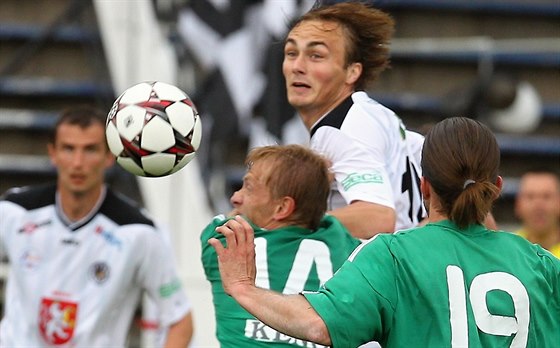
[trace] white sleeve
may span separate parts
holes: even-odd
[[[332,163],[331,169],[335,176],[336,185],[338,190],[348,204],[353,201],[358,200],[380,204],[394,209],[394,202],[390,179],[384,161],[384,151],[380,145],[376,151],[369,150],[361,143],[345,134],[335,127],[323,126],[316,131],[311,140],[311,148],[328,158]]]
[[[146,248],[138,275],[139,281],[150,297],[154,302],[158,310],[160,322],[161,326],[167,326],[176,322],[190,311],[191,305],[182,286],[175,263],[173,250],[164,231],[159,230],[146,234],[146,239],[143,244]]]
[[[21,216],[25,213],[25,210],[16,204],[8,201],[4,201],[0,200],[0,261],[9,256],[8,254],[9,250],[9,245],[15,230],[17,229],[16,225]]]
[[[406,130],[406,137],[409,148],[410,153],[411,153],[418,168],[420,168],[422,154],[422,150],[424,141],[424,136],[416,132],[412,131]]]
[[[8,203],[4,201],[0,201],[0,261],[5,260],[3,259],[7,256],[6,253],[5,241],[7,237],[7,233],[8,223],[7,224],[9,214],[8,213]]]

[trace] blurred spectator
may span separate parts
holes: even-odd
[[[560,180],[557,174],[549,170],[541,169],[526,172],[521,178],[519,185],[519,190],[515,205],[515,212],[517,217],[521,220],[522,228],[516,232],[533,243],[539,244],[550,251],[556,256],[560,258]]]
[[[0,327],[0,347],[36,347],[53,346],[76,347],[124,347],[128,330],[142,293],[147,293],[159,310],[161,325],[168,330],[164,347],[184,347],[189,344],[193,331],[191,305],[182,288],[174,262],[172,250],[164,232],[140,208],[105,184],[105,171],[115,163],[105,140],[105,112],[88,106],[79,106],[64,110],[59,117],[48,144],[48,154],[57,171],[57,182],[38,186],[10,189],[0,201],[0,255],[8,257],[10,263],[5,296],[5,310]]]

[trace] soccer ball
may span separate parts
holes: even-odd
[[[143,82],[129,88],[117,98],[109,112],[106,123],[106,137],[110,151],[116,156],[116,162],[133,175],[151,177],[160,177],[175,173],[191,161],[194,157],[201,141],[201,121],[195,106],[187,94],[175,86],[160,82]]]

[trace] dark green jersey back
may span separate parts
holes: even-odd
[[[272,230],[256,229],[255,234],[257,272],[256,282],[258,286],[289,294],[298,293],[304,290],[315,291],[333,275],[359,243],[334,217],[326,216],[322,221],[319,229],[315,231],[293,226]],[[216,254],[213,248],[207,243],[208,239],[215,237],[224,241],[223,236],[215,232],[215,228],[226,222],[223,216],[217,216],[201,235],[202,249],[202,261],[207,279],[211,282],[217,327],[217,336],[222,348],[229,347],[302,347],[321,347],[308,342],[303,342],[277,332],[261,323],[237,304],[231,297],[224,293],[221,283]]]
[[[490,231],[479,225],[474,225],[462,231],[448,220],[391,235],[381,235],[356,250],[338,272],[319,293],[306,294],[307,299],[326,322],[335,347],[356,347],[362,342],[377,340],[385,347],[560,347],[560,260],[545,250],[512,233]]]

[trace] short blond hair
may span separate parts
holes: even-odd
[[[269,188],[272,198],[279,198],[287,196],[294,198],[296,206],[292,215],[289,219],[290,224],[306,226],[311,229],[316,229],[320,221],[326,212],[327,200],[330,189],[330,183],[326,159],[312,150],[303,146],[291,144],[293,145],[274,145],[255,148],[249,153],[246,159],[246,165],[250,168],[254,163],[266,161],[269,167],[268,174],[264,179],[265,185]]]

